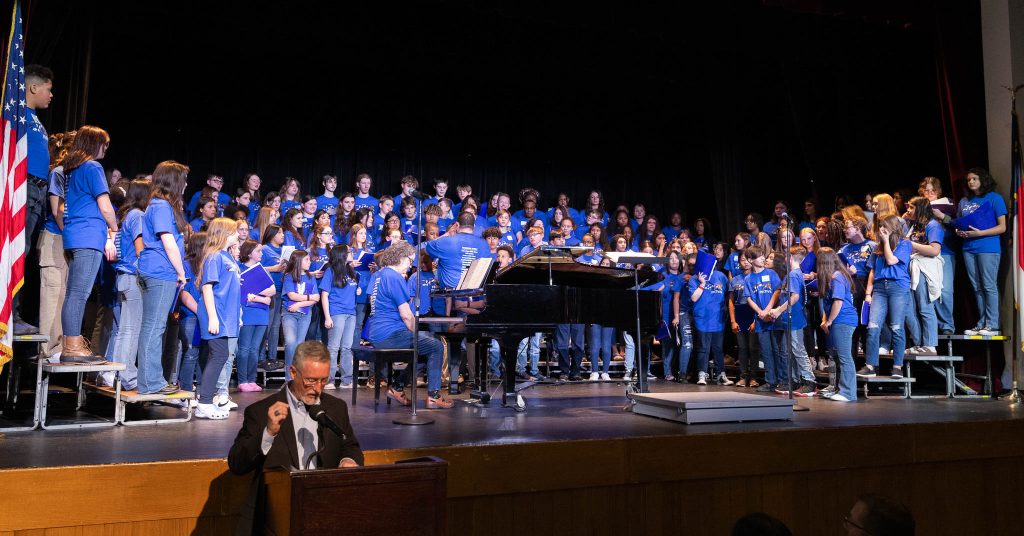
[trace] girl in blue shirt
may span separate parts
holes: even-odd
[[[320,287],[321,305],[324,317],[324,326],[328,331],[328,340],[327,347],[331,357],[331,365],[327,390],[334,388],[334,377],[341,365],[341,388],[351,388],[353,380],[352,357],[352,349],[356,323],[356,294],[358,287],[357,275],[350,262],[350,248],[346,245],[337,245],[330,249],[329,263],[324,273]],[[340,362],[338,359],[340,350]]]
[[[67,183],[63,243],[65,254],[69,259],[67,289],[61,313],[63,333],[61,361],[67,363],[91,363],[104,361],[97,357],[81,334],[85,305],[104,257],[111,262],[117,257],[113,236],[118,230],[114,209],[111,204],[104,172],[98,160],[103,158],[110,141],[109,135],[99,127],[83,126],[78,130],[70,151],[60,162],[67,176]]]
[[[307,250],[311,261],[309,271],[311,276],[315,277],[318,289],[329,261],[329,251],[333,243],[333,232],[327,222],[316,226],[310,236],[310,245]],[[323,329],[324,317],[320,308],[313,308],[311,311],[310,328],[304,339],[309,340],[319,340],[326,343],[327,337],[327,331]]]
[[[287,261],[281,257],[285,236],[281,226],[271,224],[264,230],[261,242],[263,246],[262,250],[261,263],[271,276],[275,284],[276,290],[269,308],[269,316],[267,334],[267,342],[261,344],[260,355],[260,360],[266,362],[265,368],[269,370],[275,370],[284,364],[277,360],[277,350],[280,339],[280,331],[282,308],[281,302],[282,298],[281,294],[283,282],[282,275],[286,269]]]
[[[997,276],[1001,252],[999,238],[1006,229],[1006,205],[1002,196],[995,191],[996,183],[988,171],[983,168],[973,168],[967,172],[967,196],[960,200],[957,214],[959,218],[969,215],[986,203],[991,207],[996,219],[994,226],[984,229],[972,227],[965,231],[957,230],[957,235],[964,239],[963,250],[965,264],[970,282],[975,291],[976,299],[980,317],[975,327],[964,332],[968,335],[998,335],[1000,331],[998,280]]]
[[[288,261],[287,269],[283,278],[283,310],[281,323],[285,340],[285,362],[286,378],[290,380],[290,368],[295,349],[300,342],[305,339],[308,332],[311,319],[310,313],[311,307],[320,301],[316,278],[309,273],[311,260],[307,252],[303,250],[295,250]]]
[[[740,369],[740,379],[735,383],[739,387],[748,387],[753,388],[759,385],[754,376],[755,363],[753,368],[750,363],[750,354],[755,345],[755,336],[754,315],[746,299],[745,291],[746,277],[751,271],[751,263],[741,252],[738,261],[741,273],[733,276],[729,279],[729,290],[727,298],[727,305],[731,330],[737,338],[737,350]]]
[[[201,230],[203,226],[214,219],[217,215],[217,210],[218,206],[215,198],[205,196],[200,198],[194,219],[190,222],[193,232],[197,232]]]
[[[880,333],[883,324],[890,330],[894,360],[892,376],[901,379],[906,339],[903,327],[906,314],[907,303],[910,298],[910,277],[908,269],[912,247],[910,241],[902,239],[903,225],[901,217],[891,215],[884,218],[879,223],[879,240],[880,244],[869,260],[870,272],[867,284],[866,301],[870,303],[870,314],[866,352],[866,365],[858,371],[858,375],[868,377],[875,376],[875,368],[878,363]]]
[[[242,326],[239,331],[236,364],[239,390],[245,392],[257,392],[263,390],[256,382],[257,363],[260,346],[266,333],[270,318],[270,307],[277,292],[276,285],[272,284],[259,293],[250,293],[240,297],[242,304]],[[258,242],[247,240],[241,244],[239,251],[240,270],[243,272],[262,263],[264,246]]]
[[[327,210],[318,209],[315,214],[310,225],[304,227],[304,236],[307,244],[310,244],[316,227],[322,225],[331,230],[331,217]],[[332,229],[332,237],[334,233]]]
[[[291,208],[286,211],[283,218],[281,227],[284,232],[284,245],[294,247],[297,249],[305,249],[306,244],[303,232],[303,218],[301,210],[297,208]]]
[[[139,282],[142,289],[143,313],[137,362],[138,370],[138,390],[139,394],[174,393],[178,388],[167,384],[164,378],[162,360],[164,338],[168,314],[187,278],[184,273],[182,252],[184,244],[184,234],[189,228],[180,209],[182,192],[187,180],[189,167],[173,161],[166,161],[159,164],[152,174],[153,192],[145,213],[142,238],[144,247],[139,257]]]
[[[114,266],[116,275],[117,300],[114,310],[114,321],[107,353],[108,360],[125,364],[127,368],[119,373],[123,388],[129,390],[135,389],[137,374],[135,363],[138,347],[139,332],[142,315],[142,295],[138,284],[137,269],[138,254],[143,250],[142,231],[142,222],[146,205],[151,195],[152,181],[145,179],[137,179],[132,181],[127,191],[126,199],[118,211],[120,230],[118,237],[120,254]],[[112,386],[114,373],[101,373],[97,381],[102,384]]]
[[[824,393],[825,397],[837,402],[848,402],[857,401],[855,367],[853,357],[853,334],[858,324],[858,315],[853,303],[852,289],[854,282],[849,272],[840,261],[835,251],[831,248],[823,247],[818,250],[817,257],[816,272],[820,274],[819,287],[823,312],[823,318],[820,325],[822,330],[829,336],[829,346],[837,369],[831,374],[833,383],[837,388],[827,388]]]
[[[230,339],[238,337],[241,314],[239,267],[228,250],[237,246],[237,227],[235,221],[227,218],[218,218],[207,224],[207,239],[202,251],[200,269],[195,275],[200,284],[200,302],[197,313],[203,347],[200,353],[200,367],[202,371],[198,387],[198,404],[195,414],[196,418],[227,419],[228,409],[215,404],[214,399],[217,389],[217,383],[223,370],[228,367]]]
[[[280,205],[278,209],[280,213],[285,213],[293,208],[300,208],[301,194],[301,189],[298,180],[292,177],[286,177],[284,183],[278,192]]]
[[[709,376],[707,371],[709,354],[714,358],[717,375],[717,382],[722,385],[732,385],[733,383],[727,376],[724,369],[723,338],[724,323],[722,317],[722,308],[729,282],[721,271],[713,270],[709,278],[703,273],[696,274],[689,281],[690,298],[694,305],[694,323],[700,336],[701,344],[698,351],[698,385],[706,385]]]
[[[939,258],[945,233],[941,224],[935,220],[929,200],[922,196],[915,196],[908,201],[905,218],[909,228],[906,237],[911,241],[912,253],[911,267],[921,269],[917,289],[912,289],[907,309],[906,324],[908,332],[908,340],[912,340],[916,346],[908,348],[906,352],[912,355],[936,355],[938,336],[937,300],[931,301],[929,289],[937,295],[941,295],[941,287],[952,282],[943,281]],[[931,281],[924,273],[940,273],[938,282]]]
[[[254,222],[261,207],[262,198],[259,190],[262,182],[260,177],[254,173],[247,173],[243,180],[243,187],[249,194],[249,200],[248,204],[249,214],[249,221],[251,225]]]
[[[674,313],[673,303],[674,295],[680,291],[684,268],[681,256],[673,253],[669,255],[669,260],[666,266],[664,278],[659,284],[662,295],[662,319],[667,325],[670,336],[662,342],[664,380],[669,381],[675,381],[674,365],[681,349],[687,353],[685,360],[688,364],[689,356],[692,345],[688,347],[678,344],[679,316]],[[679,375],[685,377],[685,369]],[[680,363],[684,360],[680,359]]]
[[[199,340],[197,316],[200,297],[200,292],[196,284],[195,273],[199,271],[200,257],[206,242],[206,231],[191,234],[185,243],[185,255],[183,261],[183,266],[187,281],[179,293],[180,304],[178,308],[179,320],[178,340],[181,345],[178,370],[178,380],[181,390],[192,392],[197,379],[196,377],[199,355]]]

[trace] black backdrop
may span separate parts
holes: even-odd
[[[150,171],[159,160],[174,158],[190,165],[195,186],[211,171],[225,175],[231,187],[250,169],[260,173],[266,186],[276,187],[285,175],[298,176],[309,188],[326,172],[339,174],[344,190],[362,170],[375,176],[375,194],[398,192],[398,178],[409,172],[426,181],[441,174],[485,193],[534,185],[545,195],[544,206],[562,189],[579,205],[589,188],[601,188],[612,203],[642,201],[659,215],[681,207],[690,219],[703,214],[732,231],[745,209],[768,213],[777,196],[797,201],[815,192],[829,209],[836,193],[911,187],[926,173],[948,178],[936,78],[936,17],[956,20],[954,47],[964,60],[963,78],[976,80],[956,97],[971,129],[960,134],[970,154],[985,155],[979,16],[974,2],[892,1],[891,13],[858,14],[840,6],[851,2],[764,2],[737,0],[657,6],[464,1],[292,3],[174,2],[28,2],[27,59],[55,68],[57,99],[41,117],[52,132],[91,123],[107,128],[114,140],[105,163],[128,174]]]

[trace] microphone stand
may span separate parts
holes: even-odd
[[[418,211],[418,221],[416,245],[416,291],[414,297],[414,309],[413,313],[414,321],[412,348],[413,356],[409,364],[411,384],[411,412],[407,415],[393,419],[393,424],[406,425],[422,425],[433,424],[435,420],[417,414],[417,365],[419,356],[418,351],[421,268],[419,267],[423,233],[423,198],[413,195],[420,192],[414,191],[412,196],[421,202]]]

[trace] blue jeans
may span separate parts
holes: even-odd
[[[895,280],[888,279],[874,280],[868,327],[868,337],[866,351],[866,360],[868,365],[877,366],[879,361],[879,346],[880,334],[883,327],[888,326],[891,337],[892,348],[895,366],[903,366],[906,339],[903,326],[906,315],[905,311],[910,297],[910,290],[898,285]]]
[[[440,341],[424,334],[418,334],[418,350],[419,356],[427,356],[427,387],[429,394],[437,393],[441,386],[441,366],[443,358],[443,346]],[[374,347],[380,349],[395,349],[399,348],[412,349],[413,333],[407,330],[403,330],[394,333],[384,340],[374,343]],[[415,367],[411,364],[393,382],[395,390],[401,390],[412,381],[411,372]]]
[[[126,369],[119,374],[124,389],[135,390],[138,372],[135,363],[138,351],[139,334],[143,309],[141,292],[136,274],[118,273],[116,281],[118,299],[114,308],[114,320],[111,337],[112,342],[108,346],[106,357],[109,361],[126,364]],[[113,379],[113,372],[104,372],[99,374],[105,385],[112,385]]]
[[[624,345],[624,365],[627,371],[630,372],[635,368],[634,365],[638,351],[633,338],[631,334],[626,331],[621,331]],[[650,377],[650,359],[648,358],[646,365],[646,374]]]
[[[765,382],[770,385],[775,386],[788,382],[789,377],[785,359],[785,330],[770,330],[757,333],[759,343],[761,350],[761,357],[765,370]]]
[[[282,315],[281,327],[284,334],[285,344],[285,372],[287,380],[291,380],[290,369],[296,347],[305,339],[311,320],[311,315],[303,313],[285,311]]]
[[[938,343],[938,323],[936,313],[936,305],[938,301],[933,302],[929,300],[928,291],[928,284],[922,275],[916,290],[911,290],[911,298],[908,302],[906,321],[908,338],[913,340],[919,346],[926,346],[935,347]]]
[[[179,340],[181,348],[181,357],[180,364],[178,368],[178,384],[180,389],[184,391],[193,391],[197,378],[201,373],[197,374],[198,370],[199,353],[200,349],[198,345],[193,345],[193,339],[198,322],[198,318],[193,315],[185,317],[182,316],[179,328]]]
[[[329,381],[333,384],[335,375],[339,368],[339,350],[340,354],[341,384],[346,385],[351,385],[353,380],[352,359],[352,346],[355,332],[356,314],[341,314],[332,316],[333,326],[328,332],[328,342],[327,346],[331,359]]]
[[[556,329],[554,340],[555,347],[558,353],[559,365],[562,374],[567,374],[571,376],[579,376],[582,358],[584,354],[584,324],[559,324]]]
[[[790,332],[790,345],[796,366],[796,370],[801,380],[813,383],[815,382],[810,359],[805,346],[804,330],[794,330]],[[786,358],[786,365],[789,366],[789,356],[787,353]]]
[[[715,364],[715,375],[721,374],[724,370],[723,334],[721,330],[716,332],[698,332],[700,337],[700,346],[698,350],[697,359],[698,372],[708,372],[709,356],[709,352],[711,354]]]
[[[540,346],[543,334],[538,332],[532,336],[520,342],[518,349],[517,366],[517,373],[526,373],[527,346],[529,346],[528,353],[530,361],[530,374],[535,375],[539,374],[538,362],[539,364]]]
[[[682,378],[686,376],[693,350],[693,327],[690,311],[680,310],[679,332],[680,344],[678,351],[678,376]]]
[[[678,357],[680,348],[676,343],[676,337],[679,331],[678,326],[673,326],[670,321],[668,324],[669,337],[660,341],[662,352],[662,364],[664,377],[668,378],[675,375],[674,368],[677,357]]]
[[[267,340],[261,344],[260,355],[260,360],[276,360],[280,338],[282,314],[282,300],[279,288],[278,293],[273,296],[269,311],[269,323],[267,329]]]
[[[1000,260],[1000,253],[970,253],[965,252],[964,257],[967,274],[976,295],[976,301],[980,317],[976,328],[1000,329],[999,308],[998,271]]]
[[[942,257],[944,261],[943,272],[943,284],[942,293],[939,299],[934,302],[938,325],[938,329],[955,330],[953,312],[953,297],[955,270],[955,256],[951,255],[943,254]]]
[[[142,292],[143,310],[140,332],[137,364],[138,368],[138,385],[137,389],[140,394],[150,394],[155,393],[167,385],[162,365],[164,337],[166,331],[169,312],[172,304],[177,300],[178,292],[177,281],[167,281],[140,274],[139,281]]]
[[[589,325],[589,355],[592,373],[608,373],[609,371],[612,354],[612,346],[615,336],[615,329],[612,327],[607,327],[596,324]],[[599,360],[602,362],[599,366]]]
[[[81,336],[86,303],[94,285],[103,257],[103,253],[97,250],[84,248],[65,249],[65,256],[69,257],[67,286],[65,300],[62,307],[61,320],[64,336]]]
[[[228,337],[228,353],[227,358],[221,369],[216,385],[216,393],[219,395],[228,395],[231,375],[237,353],[238,345],[238,337]]]
[[[835,349],[836,365],[837,369],[836,373],[839,393],[850,400],[856,400],[857,396],[856,387],[856,374],[852,351],[853,345],[853,334],[855,330],[855,326],[843,324],[832,324],[829,333],[830,345]]]
[[[247,383],[255,383],[259,349],[267,330],[267,325],[243,325],[239,331],[236,358],[237,380],[239,385]]]

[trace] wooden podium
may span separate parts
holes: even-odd
[[[325,469],[304,471],[268,470],[264,474],[266,490],[265,533],[271,535],[339,534],[354,535],[446,535],[446,488],[447,462],[439,458],[427,457],[398,462],[394,464],[345,469]]]

